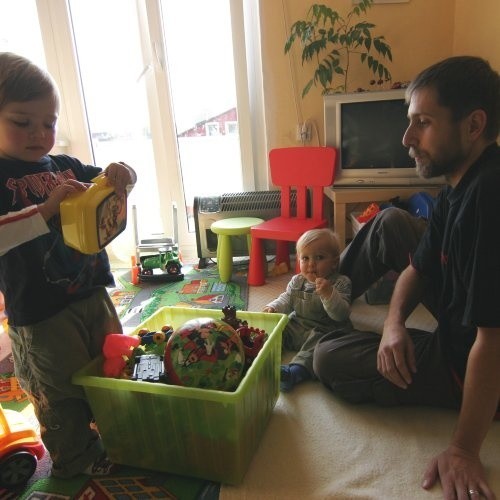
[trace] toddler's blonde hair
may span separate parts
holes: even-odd
[[[337,258],[340,254],[340,246],[338,238],[335,232],[328,228],[323,228],[319,229],[315,229],[307,231],[299,238],[296,244],[296,250],[298,257],[301,253],[303,248],[315,241],[322,239],[326,240],[331,250],[332,254]]]
[[[53,96],[58,107],[59,105],[59,95],[57,87],[53,79],[50,74],[27,59],[11,52],[0,52],[0,109],[12,102],[25,102]]]

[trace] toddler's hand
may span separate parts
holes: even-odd
[[[327,280],[323,278],[316,278],[315,282],[316,288],[316,293],[318,293],[321,297],[326,299],[330,297],[333,291],[333,287],[331,283]]]
[[[119,162],[117,163],[112,163],[106,168],[105,173],[108,179],[108,184],[114,187],[117,195],[124,195],[126,192],[126,186],[136,181],[133,177],[131,168],[123,162]]]
[[[73,179],[68,179],[66,182],[53,189],[48,198],[44,203],[38,205],[38,209],[45,221],[47,221],[60,211],[60,203],[68,196],[75,193],[84,191],[90,186]]]
[[[277,311],[272,307],[266,306],[265,306],[262,311],[263,312],[269,313],[273,313]]]

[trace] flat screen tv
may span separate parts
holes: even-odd
[[[445,181],[441,178],[424,179],[417,176],[414,160],[409,157],[407,148],[402,145],[402,138],[408,125],[407,108],[404,97],[405,89],[393,89],[395,90],[334,94],[324,96],[324,109],[325,143],[338,149],[337,163],[334,186],[351,186],[418,185],[440,185]]]

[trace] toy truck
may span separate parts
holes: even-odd
[[[28,481],[34,473],[38,462],[45,455],[45,449],[38,434],[22,413],[13,410],[5,409],[0,405],[0,486],[6,488],[14,488],[20,486]]]
[[[132,283],[137,284],[141,281],[179,281],[184,279],[184,275],[181,273],[182,263],[178,244],[176,243],[177,237],[177,211],[174,203],[173,208],[174,238],[168,237],[147,239],[139,240],[137,225],[137,211],[135,205],[132,208],[136,247],[136,254],[133,258],[132,275]]]
[[[181,272],[182,264],[177,248],[170,246],[156,249],[158,253],[151,255],[146,255],[140,256],[139,261],[138,277],[140,281],[179,281],[185,278]],[[157,270],[160,272],[155,272]]]

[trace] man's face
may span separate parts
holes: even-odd
[[[448,178],[459,170],[467,155],[464,139],[464,120],[454,121],[452,117],[451,110],[438,104],[436,91],[432,88],[422,88],[413,92],[408,109],[409,125],[403,137],[403,145],[409,148],[409,154],[415,161],[418,175],[424,178],[437,177],[443,175]]]
[[[29,162],[34,162],[38,161],[51,150],[55,142],[58,107],[55,97],[48,97],[41,99],[24,102],[11,102],[5,105],[0,111],[0,157],[21,160]]]

